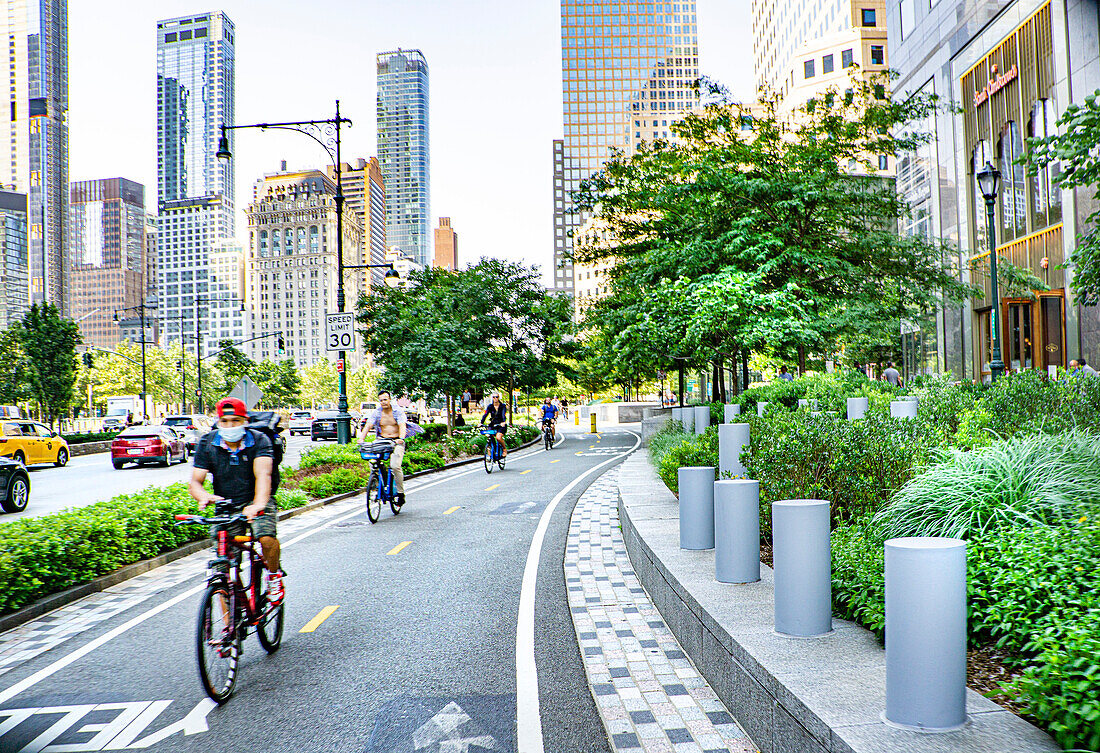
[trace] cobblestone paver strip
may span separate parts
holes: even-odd
[[[569,603],[590,686],[614,750],[623,753],[752,753],[757,750],[689,660],[636,578],[625,548],[618,519],[617,468],[603,474],[581,497],[571,517],[564,564]]]

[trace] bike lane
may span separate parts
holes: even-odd
[[[0,675],[0,751],[157,750],[219,750],[237,746],[275,750],[362,751],[515,750],[517,614],[531,543],[547,505],[582,473],[611,462],[636,444],[631,433],[599,435],[571,435],[554,450],[512,453],[506,470],[487,475],[479,465],[410,483],[410,502],[396,518],[386,510],[377,526],[367,522],[361,498],[329,507],[316,522],[307,514],[293,533],[281,528],[288,579],[287,617],[282,649],[268,657],[252,635],[245,643],[237,689],[229,703],[219,709],[204,699],[195,668],[194,625],[202,578],[200,572]],[[607,745],[588,690],[568,614],[561,558],[571,505],[599,473],[591,473],[573,486],[544,524],[545,545],[539,549],[534,648],[540,675],[541,723],[547,751],[605,750]],[[27,687],[28,681],[81,649],[88,652]],[[176,602],[119,633],[123,626],[172,601]]]

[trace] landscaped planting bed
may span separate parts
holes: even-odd
[[[910,392],[921,399],[917,419],[901,420],[888,416],[888,402],[901,392],[851,376],[819,377],[755,389],[742,395],[746,402],[769,401],[767,416],[746,415],[752,442],[742,459],[750,477],[761,481],[762,559],[770,557],[770,505],[779,499],[822,498],[831,502],[834,613],[884,634],[884,541],[895,536],[954,536],[967,540],[970,662],[969,685],[1045,728],[1067,749],[1100,750],[1100,379],[1053,381],[1035,371],[1007,376],[994,387],[953,385],[935,378]],[[677,468],[684,465],[717,465],[718,440],[714,427],[701,436],[681,433],[676,423],[652,439],[649,453],[662,479],[675,492]],[[851,422],[843,419],[844,394],[871,397],[867,418]],[[795,409],[799,397],[818,399],[821,411],[837,411],[839,418]]]

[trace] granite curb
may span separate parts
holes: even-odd
[[[870,631],[834,617],[834,632],[821,638],[797,639],[780,636],[773,631],[773,585],[771,568],[761,565],[761,582],[743,585],[721,584],[714,579],[714,553],[679,550],[678,501],[660,481],[645,454],[635,453],[621,466],[618,493],[619,516],[627,551],[638,577],[681,645],[762,753],[1043,753],[1061,750],[1047,734],[979,694],[967,690],[968,726],[954,733],[926,734],[890,728],[879,717],[885,706],[885,653]]]
[[[130,564],[87,582],[45,597],[12,613],[0,617],[0,633],[16,628],[45,614],[156,568],[190,555],[210,546],[208,539],[200,539],[154,557]],[[363,493],[366,487],[321,499],[296,508],[279,512],[278,520],[283,521]],[[407,475],[407,480],[445,471],[482,461],[481,456],[447,464],[439,468],[423,470]],[[526,449],[542,439],[538,437],[515,448],[512,452]]]
[[[70,457],[75,457],[104,452],[109,451],[113,440],[105,440],[97,442],[91,442],[69,445]]]

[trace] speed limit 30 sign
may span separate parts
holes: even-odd
[[[343,313],[326,313],[326,352],[332,352],[354,350],[354,313],[347,312]]]

